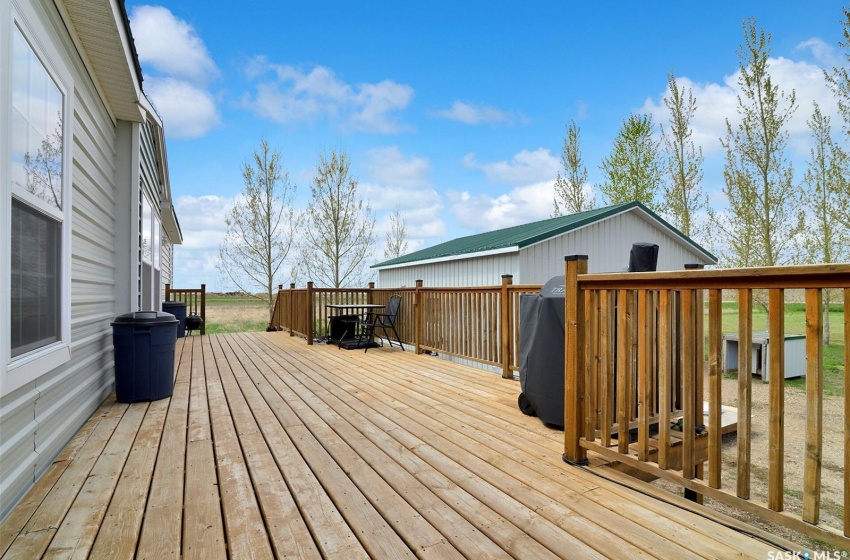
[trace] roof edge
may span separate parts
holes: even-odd
[[[519,245],[518,245],[471,253],[465,253],[434,258],[387,265],[383,265],[380,263],[370,266],[370,269],[381,270],[388,270],[402,268],[407,268],[413,266],[431,264],[476,258],[504,254],[518,253],[520,249]]]

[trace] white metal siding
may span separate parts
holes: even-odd
[[[514,283],[518,283],[518,255],[514,253],[420,265],[383,270],[379,271],[377,286],[382,288],[409,287],[415,286],[415,282],[419,279],[423,280],[425,286],[436,287],[492,286],[501,284],[501,275],[506,274],[514,274]]]
[[[684,245],[675,233],[643,219],[634,212],[627,212],[593,223],[588,226],[525,248],[520,251],[521,283],[544,283],[551,277],[564,274],[564,256],[578,254],[588,255],[588,272],[615,272],[627,270],[632,243],[648,242],[659,244],[658,270],[682,270],[686,263],[706,263],[702,256]]]
[[[72,157],[71,312],[71,361],[28,384],[0,398],[0,421],[4,429],[0,444],[0,519],[4,518],[15,504],[51,463],[67,442],[112,390],[114,378],[110,322],[114,311],[115,242],[114,237],[115,193],[115,127],[73,45],[52,1],[33,2],[46,14],[44,22],[52,37],[40,37],[42,41],[55,41],[64,56],[63,62],[73,74],[75,85],[73,118],[69,120],[73,134]]]

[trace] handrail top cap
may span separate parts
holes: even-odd
[[[588,255],[569,255],[565,256],[565,261],[586,260],[588,260]]]

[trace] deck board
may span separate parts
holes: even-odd
[[[178,341],[174,396],[157,402],[127,405],[108,400],[80,431],[22,502],[0,526],[1,558],[77,557],[106,558],[286,558],[611,558],[765,557],[777,548],[691,512],[561,462],[564,434],[520,413],[516,406],[518,382],[439,359],[387,348],[350,352],[326,345],[307,346],[303,340],[276,333],[192,336]]]

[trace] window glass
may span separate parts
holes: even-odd
[[[156,269],[160,269],[161,265],[160,261],[161,259],[161,225],[159,219],[155,216],[153,216],[153,267]]]
[[[63,94],[40,61],[19,29],[15,26],[12,49],[13,68],[12,75],[11,160],[11,172],[12,184],[57,209],[62,210],[63,128]]]
[[[60,339],[60,303],[61,223],[18,200],[13,198],[11,218],[12,239],[11,256],[11,302],[10,325],[12,358]]]
[[[16,25],[12,34],[11,103],[9,160],[11,188],[10,237],[10,262],[9,293],[10,313],[8,318],[11,358],[17,357],[55,342],[62,340],[62,294],[63,228],[67,226],[63,198],[63,159],[64,155],[63,128],[64,95],[28,42]]]
[[[146,196],[142,195],[142,211],[141,224],[142,246],[142,257],[144,263],[152,264],[153,248],[152,213],[152,208]]]

